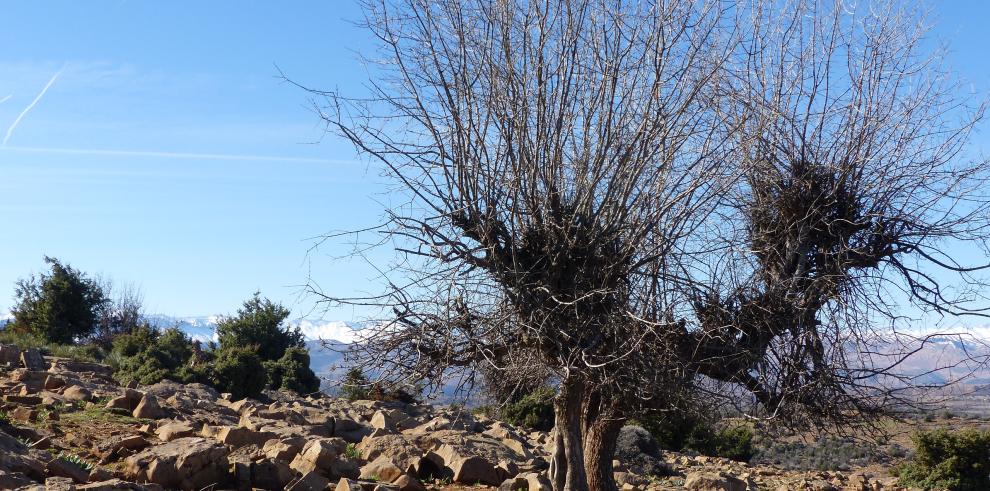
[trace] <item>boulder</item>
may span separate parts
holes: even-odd
[[[285,488],[286,491],[321,491],[329,489],[332,482],[315,471],[311,471],[305,473],[288,484]]]
[[[62,396],[67,399],[73,401],[90,401],[93,397],[92,392],[87,388],[77,385],[73,385],[62,391]]]
[[[88,482],[89,473],[77,464],[62,458],[54,458],[47,463],[46,467],[46,471],[49,476],[59,477],[69,479],[71,484],[72,482],[79,483],[83,483]]]
[[[684,488],[689,490],[704,491],[746,491],[748,486],[746,482],[740,479],[720,473],[696,472],[694,473],[689,473],[685,479]]]
[[[125,474],[130,479],[155,483],[167,488],[192,489],[202,489],[209,486],[226,482],[228,475],[228,450],[221,443],[201,438],[190,437],[177,439],[162,445],[148,448],[126,459],[125,464]]]
[[[133,411],[133,417],[141,419],[157,419],[165,416],[165,413],[159,405],[155,396],[149,393],[144,395]]]
[[[47,371],[48,366],[39,350],[35,348],[30,348],[20,353],[20,359],[22,366],[28,370],[35,371]]]
[[[48,391],[53,391],[62,387],[66,385],[65,380],[60,377],[54,376],[48,376],[45,381],[43,388]]]
[[[391,483],[397,480],[400,476],[404,475],[404,471],[395,464],[388,456],[383,455],[361,467],[359,479],[363,479]]]
[[[424,454],[423,450],[403,435],[386,435],[377,437],[368,437],[356,446],[363,460],[372,461],[382,456],[387,456],[399,467],[405,472],[410,472],[418,463]]]
[[[405,424],[410,418],[404,413],[396,409],[383,409],[375,412],[370,421],[371,428],[380,429],[390,433],[404,429]]]
[[[19,365],[21,358],[21,351],[16,345],[0,344],[0,364],[6,364]]]
[[[295,438],[273,439],[264,443],[263,450],[267,458],[277,461],[286,462],[291,462],[302,449],[305,444],[304,438],[294,437]]]
[[[174,421],[158,427],[155,432],[159,439],[165,442],[171,441],[176,439],[194,436],[199,431],[199,427],[190,422],[182,421]]]
[[[453,471],[453,481],[459,483],[473,485],[478,483],[493,486],[497,486],[505,480],[500,478],[500,474],[492,463],[478,456],[472,456],[464,458],[460,458],[446,465]]]
[[[318,438],[307,441],[289,464],[292,469],[303,474],[315,472],[332,480],[336,480],[342,477],[355,478],[359,475],[359,467],[357,463],[343,456],[347,444],[341,438]]]
[[[107,463],[115,461],[124,456],[149,446],[150,444],[145,438],[139,435],[115,435],[106,440],[100,442],[96,445],[97,449],[97,453],[101,456],[101,463]]]
[[[261,431],[257,431],[241,427],[226,426],[219,429],[216,436],[217,440],[236,448],[248,445],[256,445],[261,446],[266,442],[275,437],[272,433]]]
[[[639,426],[627,425],[620,430],[616,446],[615,457],[628,469],[639,475],[664,475],[670,472],[662,458],[660,446],[654,437],[645,429]]]

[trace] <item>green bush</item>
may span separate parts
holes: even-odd
[[[114,377],[124,384],[133,380],[143,384],[152,384],[167,378],[182,382],[202,381],[191,376],[187,369],[193,350],[193,341],[176,327],[160,331],[149,326],[142,326],[129,333],[120,335],[112,342],[112,355],[109,359],[114,370]]]
[[[265,298],[256,292],[252,298],[244,302],[236,316],[222,318],[217,325],[217,332],[220,351],[233,347],[256,346],[258,356],[264,361],[273,361],[281,359],[288,348],[305,348],[305,340],[300,330],[283,324],[290,314],[288,309]]]
[[[753,458],[755,451],[753,443],[754,433],[748,426],[726,426],[718,429],[704,419],[688,414],[663,413],[637,421],[656,438],[663,449],[673,451],[691,450],[704,455],[720,457],[746,462]]]
[[[952,432],[942,429],[917,433],[913,438],[916,448],[914,459],[904,464],[897,469],[900,485],[929,489],[945,489],[951,491],[973,491],[990,489],[990,432],[980,431],[974,429]]]
[[[337,395],[350,401],[361,400],[366,400],[370,399],[369,392],[370,382],[359,367],[353,367],[346,373]]]
[[[307,349],[295,347],[286,350],[284,355],[277,361],[264,361],[269,379],[269,385],[273,388],[279,388],[293,391],[302,394],[317,392],[320,387],[320,380],[310,368],[310,357]]]
[[[508,404],[502,409],[501,414],[503,420],[514,425],[542,431],[548,431],[554,427],[554,401],[556,394],[552,387],[544,387],[522,397],[518,402]]]
[[[257,398],[261,393],[267,384],[268,378],[262,360],[257,354],[257,348],[253,346],[231,347],[219,350],[213,366],[212,375],[212,385],[223,392],[230,392],[234,400],[249,397]]]

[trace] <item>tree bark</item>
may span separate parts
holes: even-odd
[[[572,379],[561,382],[560,392],[555,405],[555,427],[557,448],[555,449],[551,471],[551,479],[555,491],[589,491],[587,474],[585,470],[582,423],[584,412],[583,401],[587,387],[582,380]]]
[[[600,414],[593,420],[588,422],[585,433],[584,462],[590,491],[617,491],[617,486],[614,479],[612,462],[615,454],[619,431],[626,420],[607,414]]]

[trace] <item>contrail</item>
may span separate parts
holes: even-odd
[[[0,98],[0,104],[4,103],[12,97],[12,93],[11,95],[6,96],[2,98]]]
[[[56,148],[8,146],[2,146],[0,150],[25,152],[82,155],[114,156],[191,159],[237,161],[273,161],[299,163],[336,164],[358,164],[362,162],[356,160],[329,159],[277,156],[233,154],[193,153],[154,151],[138,151],[95,149]]]
[[[28,112],[36,106],[56,80],[64,69],[64,67],[52,76],[52,77],[36,97],[17,117],[7,130],[5,137],[2,143],[2,146],[6,146],[13,132]]]

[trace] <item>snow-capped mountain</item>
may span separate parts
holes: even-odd
[[[307,341],[331,341],[347,344],[355,341],[361,328],[361,323],[338,321],[315,321],[307,319],[296,319],[288,321],[289,325],[299,327]],[[163,315],[153,315],[146,317],[152,325],[160,328],[177,327],[192,338],[205,343],[217,341],[216,326],[221,317],[216,315],[206,316],[178,317]]]

